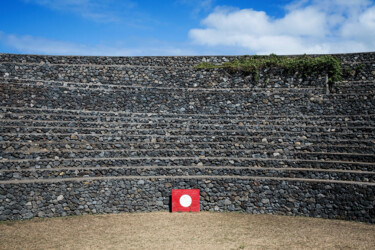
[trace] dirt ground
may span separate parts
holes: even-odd
[[[154,213],[127,213],[107,215],[93,215],[43,219],[34,219],[26,221],[8,222],[0,222],[0,249],[375,249],[375,225],[353,222],[297,217],[266,215],[254,215],[234,213],[211,213],[207,212],[195,213],[178,213],[156,212]]]

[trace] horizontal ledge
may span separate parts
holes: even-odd
[[[289,162],[305,162],[328,163],[346,164],[369,165],[375,165],[375,163],[370,162],[338,161],[313,160],[299,159],[293,159],[271,158],[261,158],[229,157],[124,157],[122,158],[118,157],[114,157],[108,158],[102,157],[104,158],[75,158],[53,159],[55,158],[47,159],[30,159],[4,160],[0,160],[0,163],[13,162],[32,162],[55,161],[73,161],[71,162],[80,161],[104,161],[127,160],[173,160],[171,161],[178,160],[240,160],[261,161],[266,161]]]
[[[295,119],[298,117],[278,117],[280,118],[271,120],[266,117],[255,116],[250,119],[245,120],[241,119],[236,119],[233,123],[233,120],[227,119],[198,118],[187,118],[159,117],[146,117],[124,116],[121,117],[117,116],[107,116],[91,115],[57,114],[48,114],[26,113],[6,113],[7,115],[18,116],[40,116],[42,117],[47,115],[61,117],[69,117],[95,119],[99,117],[104,118],[108,118],[116,120],[122,120],[119,122],[108,122],[104,121],[98,122],[82,122],[75,120],[61,120],[65,123],[69,123],[73,122],[80,123],[89,123],[120,124],[129,124],[124,120],[146,120],[144,123],[140,122],[137,124],[150,124],[146,121],[154,120],[152,121],[159,120],[166,121],[170,120],[177,121],[175,120],[192,122],[191,125],[205,125],[203,124],[197,123],[197,121],[210,121],[215,123],[205,123],[208,125],[216,124],[221,125],[238,125],[239,122],[264,122],[264,119],[267,119],[267,122],[284,122],[289,123],[293,126],[293,121],[285,120],[279,120],[282,119]],[[337,121],[333,120],[315,120],[307,119],[297,120],[297,122],[316,123],[360,123],[360,122],[367,123],[371,123],[375,122],[375,115],[374,117],[374,121],[360,120]],[[36,120],[34,119],[30,121],[39,122],[54,122],[49,120]],[[22,119],[0,119],[4,121],[8,120],[22,121]],[[229,122],[219,124],[215,121],[224,122]],[[352,115],[348,115],[347,117],[352,117]],[[366,117],[373,117],[371,116],[363,116]],[[29,121],[26,118],[25,121]]]
[[[114,117],[121,117],[118,115],[131,115],[130,118],[138,118],[133,115],[145,116],[142,118],[148,118],[151,116],[183,116],[188,117],[193,116],[204,117],[237,118],[239,117],[252,119],[257,118],[261,119],[262,118],[276,117],[281,118],[308,118],[306,119],[314,118],[331,117],[335,118],[340,117],[344,118],[349,117],[375,117],[375,113],[373,114],[363,114],[331,115],[312,115],[314,116],[306,115],[296,115],[292,116],[288,115],[243,115],[213,114],[189,114],[183,113],[185,114],[175,113],[143,113],[137,112],[115,111],[109,111],[87,110],[65,109],[34,108],[28,107],[14,107],[0,106],[0,109],[6,109],[29,110],[37,111],[54,112],[64,112],[87,113],[97,113],[106,115],[106,117],[110,117],[107,115],[110,114]],[[92,115],[97,117],[98,114]]]
[[[375,186],[375,183],[374,183],[347,181],[332,180],[316,179],[292,178],[265,177],[229,176],[149,176],[145,177],[139,176],[129,176],[125,177],[119,176],[121,177],[94,177],[74,178],[56,179],[32,180],[5,181],[0,181],[0,185],[15,184],[22,184],[45,183],[73,182],[78,182],[83,181],[87,182],[94,181],[100,181],[123,180],[144,180],[157,179],[161,180],[176,179],[201,179],[205,180],[214,179],[230,179],[251,180],[255,180],[259,181],[264,180],[285,181],[296,182],[324,183],[339,184],[360,185],[369,186]]]
[[[255,145],[282,146],[291,146],[303,148],[314,147],[319,147],[324,148],[328,147],[339,148],[362,149],[373,149],[375,150],[373,146],[357,146],[341,144],[333,144],[311,143],[311,139],[308,143],[312,145],[303,144],[297,145],[293,142],[284,142],[273,141],[268,143],[258,142],[240,142],[239,141],[240,145],[247,144]],[[192,145],[225,145],[229,144],[234,145],[232,141],[214,142],[128,142],[124,143],[124,141],[120,142],[114,142],[105,141],[101,142],[90,142],[89,145],[113,145],[117,144],[134,146],[135,145],[185,145],[183,144]],[[16,144],[31,145],[38,146],[46,144],[51,145],[65,145],[70,143],[74,144],[78,142],[72,141],[67,141],[64,139],[58,142],[54,141],[40,141],[36,142],[30,141],[0,141],[0,145],[3,144],[8,144],[12,145]],[[375,147],[375,141],[370,141],[362,140],[357,142],[353,142],[353,140],[347,140],[345,142],[355,143],[373,143]],[[336,141],[326,141],[329,142],[335,142],[342,143],[346,140],[338,140]],[[290,139],[299,139],[297,138],[287,138]],[[268,137],[268,139],[273,139],[272,137]]]
[[[150,138],[167,138],[182,139],[205,138],[209,138],[214,140],[220,138],[228,138],[228,136],[226,135],[202,136],[204,135],[173,135],[169,136],[163,135],[128,135],[108,133],[104,134],[84,134],[74,133],[74,135],[85,137],[90,137],[113,136],[118,135],[123,137],[121,138],[137,138],[141,137]],[[26,136],[45,136],[43,137],[52,136],[67,136],[71,137],[72,133],[52,133],[54,134],[48,133],[0,133],[0,135],[12,136],[16,136],[18,139],[20,135]],[[287,139],[291,141],[299,140],[303,140],[308,143],[315,142],[321,142],[321,139],[306,139],[301,137],[308,134],[303,134],[300,136],[286,138],[281,136],[267,136],[267,140]],[[341,143],[345,142],[356,143],[368,143],[375,144],[373,137],[367,140],[361,138],[357,141],[353,139],[343,140],[324,140],[327,142],[332,143]],[[245,136],[231,135],[230,138],[244,138],[248,140],[241,141],[238,143],[246,142],[248,143],[255,139],[263,139],[265,136]],[[216,142],[206,142],[209,143],[236,143],[236,141],[226,140],[228,141]],[[136,142],[127,141],[125,142],[129,144],[134,143],[140,143]],[[199,142],[189,142],[192,143],[201,143]],[[268,143],[272,145],[272,141]],[[26,139],[30,141],[30,138]],[[328,143],[327,146],[331,146]],[[79,140],[73,141],[78,142]],[[146,143],[151,143],[150,141]],[[189,143],[188,141],[184,143]],[[303,145],[301,142],[301,146]],[[124,140],[121,141],[124,142]]]
[[[362,156],[375,157],[374,154],[353,153],[347,152],[334,152],[310,151],[308,152],[292,150],[286,152],[280,152],[275,150],[261,149],[194,149],[188,148],[190,149],[184,149],[164,148],[162,149],[159,148],[155,149],[97,149],[89,150],[85,149],[81,150],[77,149],[59,149],[58,151],[50,150],[45,151],[41,150],[37,151],[36,150],[27,152],[27,153],[31,154],[36,153],[34,154],[44,153],[48,154],[55,153],[76,153],[80,152],[87,153],[94,152],[92,153],[107,152],[151,152],[149,151],[156,152],[200,152],[204,152],[208,153],[213,152],[228,153],[232,152],[255,153],[278,153],[281,155],[296,154],[313,155],[317,154],[326,155],[339,155],[346,156],[344,155],[353,156]],[[12,151],[4,151],[1,153],[18,153],[27,154],[22,150],[16,150]]]
[[[99,90],[106,91],[106,89],[101,89],[102,88],[129,88],[152,89],[170,90],[185,91],[219,91],[229,92],[236,91],[247,91],[268,92],[270,91],[275,92],[290,90],[292,90],[296,92],[301,91],[313,91],[317,92],[326,90],[325,88],[317,87],[303,88],[296,86],[287,88],[277,87],[254,87],[250,86],[245,88],[232,87],[224,88],[214,88],[210,87],[206,88],[198,87],[172,87],[164,86],[161,83],[160,86],[153,86],[149,84],[142,85],[138,84],[125,85],[117,84],[87,83],[66,81],[46,80],[25,79],[21,78],[16,79],[14,78],[0,78],[0,84],[11,84],[24,85],[47,86],[45,85],[40,85],[36,83],[27,83],[26,81],[33,82],[42,82],[47,83],[51,85],[50,83],[63,84],[63,86],[53,86],[63,88],[76,89],[95,90],[95,88],[88,88],[85,86],[92,86],[100,88]],[[26,82],[12,82],[6,83],[7,80],[15,81],[14,80],[24,81]],[[83,85],[79,87],[65,86],[65,84],[70,85]],[[338,95],[333,93],[329,95]],[[364,92],[362,95],[366,95]]]
[[[273,124],[268,120],[266,121],[271,123],[267,125],[263,124],[248,124],[238,125],[239,122],[228,124],[206,123],[186,123],[176,124],[181,126],[181,128],[193,126],[207,126],[218,127],[233,126],[242,127],[243,129],[257,127],[281,127],[285,128],[289,127],[298,128],[308,128],[347,129],[374,129],[375,132],[375,126],[338,126],[334,124],[325,126],[313,125],[305,125],[296,123],[288,122],[285,124]],[[0,123],[11,123],[15,122],[22,123],[45,123],[47,124],[52,123],[67,124],[74,123],[78,125],[87,124],[102,124],[125,125],[133,126],[140,125],[145,125],[151,126],[164,125],[166,124],[175,127],[175,125],[168,122],[149,123],[145,122],[144,123],[136,122],[120,122],[94,121],[90,122],[84,121],[78,121],[72,120],[68,121],[64,120],[46,120],[24,119],[6,119],[0,118]],[[46,128],[70,128],[95,129],[99,129],[103,128],[103,127],[78,127],[80,126],[71,127],[55,126],[45,127]],[[16,127],[28,127],[32,128],[32,126],[21,125]],[[342,121],[344,123],[352,123],[354,122]],[[332,121],[332,123],[339,123],[339,121]],[[107,129],[111,129],[113,127],[104,127]],[[148,130],[146,129],[137,129],[140,130]],[[356,121],[364,123],[366,123],[362,121]],[[318,123],[324,123],[323,121]],[[169,128],[163,128],[166,129],[171,129]],[[375,120],[373,124],[375,125]]]
[[[223,92],[223,94],[230,94],[235,95],[244,94],[242,95],[248,94],[247,92],[255,93],[252,88],[235,90],[229,89],[217,90],[219,89],[208,89],[186,88],[156,87],[125,87],[129,89],[134,88],[132,89],[138,88],[142,90],[151,89],[157,89],[161,92],[165,92],[169,93],[173,91],[178,92],[200,92],[208,94],[218,92]],[[344,97],[342,98],[335,98],[331,99],[323,98],[320,102],[332,102],[332,100],[354,100],[352,101],[359,100],[368,100],[367,96],[372,96],[375,94],[365,93],[360,93],[356,92],[354,98],[354,94],[341,94],[331,93],[327,94],[323,93],[318,94],[323,97]],[[21,85],[33,87],[58,88],[62,88],[72,90],[98,91],[103,92],[118,92],[118,89],[102,88],[101,87],[95,88],[81,87],[59,86],[38,85],[32,84],[12,83],[10,84],[17,85]],[[125,93],[139,93],[138,89],[134,90],[129,90]],[[293,95],[298,93],[282,93],[285,95]],[[310,103],[313,103],[307,97],[305,100]],[[362,96],[367,98],[365,99],[357,99]],[[4,83],[0,83],[0,85],[5,85]],[[353,95],[352,99],[348,98]],[[304,99],[301,96],[300,99]]]
[[[15,78],[7,77],[9,78],[1,77],[0,78],[0,83],[3,82],[10,80],[11,81],[22,81],[37,82],[64,83],[68,84],[97,85],[102,87],[105,86],[145,86],[138,84],[126,85],[110,84],[98,82],[85,82],[87,83],[79,82],[66,81],[52,80],[34,79],[26,78]],[[351,80],[349,81],[342,81],[338,83],[337,88],[344,87],[354,87],[369,86],[373,86],[375,85],[374,81],[370,80]],[[255,89],[259,89],[276,90],[281,89],[285,90],[292,89],[294,90],[299,89],[324,90],[326,90],[326,88],[313,87],[305,88],[300,88],[296,86],[291,87],[287,88],[279,87],[262,87],[251,85],[250,86],[249,88]],[[271,80],[280,81],[280,79],[269,79]],[[223,89],[234,89],[229,87],[227,88],[220,88]],[[320,80],[324,80],[322,79],[317,79]],[[119,81],[118,79],[117,82]],[[238,88],[241,89],[243,88]]]
[[[198,61],[191,64],[190,65],[182,61],[181,64],[185,64],[188,66],[173,66],[173,64],[160,66],[161,65],[147,65],[125,64],[100,64],[92,63],[94,64],[80,63],[52,63],[48,61],[48,57],[44,58],[49,62],[45,63],[44,61],[38,62],[22,62],[12,61],[0,61],[0,64],[28,65],[45,66],[43,65],[52,66],[62,66],[85,67],[97,67],[101,68],[105,67],[124,68],[163,68],[161,69],[178,68],[185,69],[190,68],[194,69],[197,64],[204,61]],[[341,65],[360,64],[372,64],[374,61],[341,61]],[[206,58],[214,57],[218,58],[223,57],[230,58],[227,60],[234,60],[240,58],[244,56],[230,56],[221,55],[217,56],[200,56],[202,59],[208,57]],[[167,56],[165,57],[161,56],[157,56],[156,59],[163,58],[167,58],[175,59],[172,55],[172,57]],[[196,56],[179,56],[178,57],[193,58]],[[179,62],[177,58],[177,63]],[[224,62],[223,60],[220,64]],[[212,61],[208,63],[213,63]],[[200,68],[196,70],[201,70]],[[38,56],[40,55],[35,55]],[[57,56],[52,56],[55,57]],[[88,56],[83,56],[86,57]],[[135,58],[137,57],[132,57]]]
[[[236,130],[210,130],[211,134],[205,134],[209,130],[201,129],[184,130],[176,129],[127,129],[97,128],[82,128],[58,127],[48,127],[10,126],[2,126],[2,128],[16,129],[19,128],[33,129],[60,130],[72,130],[76,132],[58,133],[49,131],[40,133],[29,132],[16,132],[6,133],[0,132],[0,135],[32,135],[30,134],[39,135],[56,135],[60,134],[89,135],[96,135],[101,136],[110,135],[133,136],[144,136],[161,137],[163,136],[172,138],[177,137],[198,137],[202,138],[215,137],[223,137],[248,138],[255,137],[251,134],[257,134],[268,133],[273,135],[276,134],[311,135],[320,137],[329,136],[345,136],[352,135],[369,136],[374,138],[375,134],[375,130],[373,133],[361,133],[359,134],[355,132],[350,133],[334,132],[318,132],[296,131],[283,131],[261,130],[256,131]],[[85,130],[89,131],[96,130],[105,130],[110,131],[106,133],[99,133],[91,134],[88,132],[87,134],[79,133],[75,133],[79,130]],[[145,134],[136,134],[140,131],[150,131],[153,133]],[[166,135],[165,132],[172,133],[181,133],[176,135]],[[159,135],[154,131],[164,132],[164,135]],[[196,133],[194,134],[184,134],[186,133]],[[127,132],[135,132],[133,134]],[[110,132],[112,131],[117,131],[115,132]]]
[[[194,69],[196,64],[189,66],[170,66],[172,65],[164,66],[148,65],[144,65],[114,64],[74,64],[64,63],[66,64],[58,63],[45,63],[43,64],[35,62],[28,62],[24,63],[20,62],[10,62],[0,61],[0,65],[2,64],[6,64],[27,65],[34,65],[42,67],[45,65],[52,66],[62,66],[83,67],[97,67],[101,68],[105,67],[124,68],[151,68],[164,69],[168,68],[175,69],[173,68],[182,69]]]
[[[373,173],[372,171],[350,170],[332,169],[310,168],[302,168],[282,167],[278,168],[272,167],[244,167],[222,166],[159,166],[155,165],[151,166],[127,166],[118,166],[96,167],[74,167],[52,168],[41,168],[39,169],[33,168],[10,170],[0,170],[0,173],[21,172],[31,172],[42,171],[40,172],[49,171],[63,171],[86,170],[97,170],[120,169],[143,169],[147,170],[162,169],[207,169],[222,170],[226,169],[235,170],[252,170],[273,171],[277,171],[281,172],[286,171],[298,171],[315,172],[338,173],[368,174],[375,175],[375,167]]]
[[[296,134],[321,135],[354,135],[357,133],[339,133],[334,131],[320,132],[293,131],[280,131],[264,130],[248,131],[249,127],[245,125],[243,126],[244,130],[224,129],[215,129],[211,130],[203,129],[191,129],[187,130],[183,128],[179,129],[173,128],[153,128],[135,129],[119,128],[97,127],[99,128],[91,127],[87,127],[51,126],[35,126],[21,125],[17,126],[9,125],[4,125],[0,128],[10,128],[14,129],[16,128],[39,129],[46,129],[69,130],[109,130],[127,132],[153,131],[170,132],[207,132],[230,133],[265,133]],[[374,133],[362,133],[359,135],[374,135],[375,131],[375,127],[355,127],[351,128],[349,126],[348,129],[374,129]],[[332,128],[337,129],[342,128],[347,129],[344,127],[329,127],[330,130]],[[312,127],[304,126],[299,127],[300,128],[314,128]],[[273,125],[264,125],[264,127],[273,127]],[[317,127],[318,128],[325,128],[323,127]],[[157,135],[156,133],[152,135]]]

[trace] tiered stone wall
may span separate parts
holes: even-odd
[[[327,91],[325,76],[303,79],[297,75],[287,76],[280,71],[263,72],[258,82],[241,74],[230,74],[223,70],[200,70],[193,67],[203,61],[219,63],[237,58],[225,56],[198,57],[68,57],[0,54],[0,220],[72,215],[77,214],[168,210],[171,190],[175,188],[198,188],[201,192],[201,210],[298,215],[375,222],[375,87],[375,53],[338,55],[345,69],[343,82],[336,84],[331,92]]]

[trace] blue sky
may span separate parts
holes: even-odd
[[[218,0],[145,0],[141,1],[131,0],[0,0],[0,53],[46,54],[61,55],[111,55],[115,56],[170,55],[219,55],[264,54],[342,53],[347,52],[375,51],[375,4],[373,0],[316,0],[276,1],[268,0],[256,1],[234,0],[230,1]]]

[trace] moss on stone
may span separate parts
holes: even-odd
[[[238,59],[218,65],[213,64],[211,63],[203,62],[197,65],[196,68],[201,69],[223,68],[231,72],[239,72],[252,75],[256,81],[259,77],[260,71],[267,69],[278,68],[283,69],[288,74],[293,74],[298,73],[304,78],[311,76],[322,74],[327,74],[329,83],[334,83],[340,81],[342,78],[342,72],[340,60],[331,55],[327,55],[314,57],[303,55],[305,56],[297,56],[293,57],[279,56],[272,54],[269,56],[244,56],[240,59]]]

